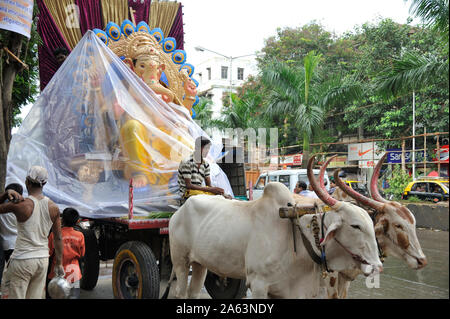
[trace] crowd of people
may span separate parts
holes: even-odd
[[[49,175],[44,167],[34,166],[28,170],[25,182],[28,197],[24,199],[22,185],[14,183],[7,185],[4,192],[0,197],[0,278],[2,299],[41,299],[49,297],[46,287],[53,277],[64,277],[71,285],[71,291],[67,298],[76,299],[80,294],[80,286],[81,272],[78,260],[84,256],[85,248],[84,235],[73,228],[79,220],[79,213],[71,207],[64,209],[61,219],[59,207],[43,194],[43,188],[47,181]]]

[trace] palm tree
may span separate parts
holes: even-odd
[[[449,0],[413,0],[410,8],[410,12],[414,14],[416,17],[420,17],[426,26],[431,27],[443,36],[448,42],[449,30]]]
[[[361,96],[361,88],[358,84],[345,82],[338,76],[333,76],[331,79],[324,81],[316,70],[321,58],[321,54],[316,55],[313,50],[305,56],[302,68],[294,68],[290,67],[284,63],[275,61],[270,64],[262,71],[262,80],[271,89],[266,111],[268,116],[273,117],[278,116],[291,117],[295,126],[303,138],[303,157],[302,166],[306,167],[309,158],[310,144],[310,140],[314,131],[320,128],[323,122],[325,113],[330,107],[349,101],[353,100]]]
[[[433,84],[443,82],[448,84],[449,78],[449,67],[448,60],[431,54],[425,55],[413,51],[405,52],[402,57],[393,60],[392,66],[382,71],[375,80],[375,84],[380,94],[386,98],[403,94],[414,91],[418,91],[427,87]]]
[[[429,54],[424,56],[422,53],[414,51],[408,51],[398,58],[394,60],[392,66],[382,71],[375,81],[379,93],[386,98],[413,91],[418,91],[432,84],[444,81],[448,86],[449,78],[448,42],[449,30],[449,0],[413,0],[409,11],[423,20],[425,26],[430,27],[442,37],[443,52],[442,56],[438,56]]]
[[[211,117],[213,112],[211,108],[212,104],[212,100],[203,97],[199,99],[199,103],[194,106],[193,108],[196,114],[195,121],[196,121],[200,122],[199,126],[205,129],[211,126],[210,124],[211,122]]]
[[[250,128],[256,129],[265,127],[267,123],[265,117],[259,116],[258,112],[261,106],[260,96],[252,92],[246,94],[242,97],[238,97],[236,94],[232,94],[231,98],[232,102],[231,106],[227,107],[222,111],[222,115],[219,119],[211,121],[212,126],[214,126],[220,129],[234,128],[240,128],[243,130]]]

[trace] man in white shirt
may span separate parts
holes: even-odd
[[[43,195],[43,188],[47,181],[49,175],[44,167],[33,166],[28,171],[25,183],[29,196],[25,199],[0,204],[0,214],[13,212],[17,219],[17,234],[16,245],[8,263],[8,268],[5,274],[2,298],[19,299],[42,299],[45,295],[45,287],[49,256],[48,235],[51,229],[54,235],[55,257],[55,275],[63,277],[65,273],[62,264],[63,243],[62,243],[60,215],[58,206],[47,197]],[[11,200],[11,193],[5,193],[2,197],[3,203],[8,196]]]
[[[307,197],[316,198],[318,198],[314,191],[308,190],[308,188],[305,182],[301,181],[298,181],[294,190],[294,193]]]

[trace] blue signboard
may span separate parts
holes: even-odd
[[[388,149],[387,151],[389,152],[387,158],[386,162],[389,163],[393,164],[397,163],[401,163],[401,149]],[[416,155],[415,162],[419,162],[423,161],[424,156],[424,152],[423,150],[421,151],[415,151]],[[405,162],[411,162],[412,160],[412,152],[406,150],[405,155]]]

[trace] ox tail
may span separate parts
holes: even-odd
[[[171,275],[170,274],[170,279],[169,279],[167,287],[164,293],[161,298],[162,299],[167,299],[168,297],[171,285],[171,284],[175,277],[175,273],[174,268],[172,268]]]

